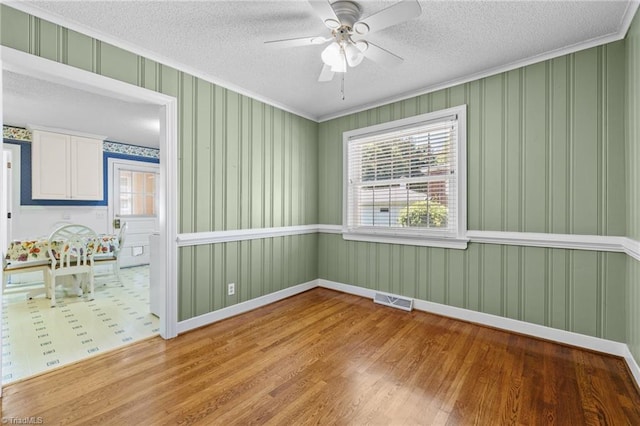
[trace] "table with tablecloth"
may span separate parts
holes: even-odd
[[[10,243],[3,261],[3,291],[7,288],[8,280],[8,276],[14,274],[35,271],[45,271],[45,285],[47,278],[46,269],[50,267],[51,262],[49,252],[49,247],[56,258],[60,258],[58,254],[63,249],[61,241],[50,241],[45,237],[31,239],[15,240]],[[86,247],[87,255],[92,255],[97,258],[101,256],[111,255],[118,250],[119,242],[117,235],[107,234],[103,234],[95,237],[87,237]],[[41,291],[30,291],[27,297],[31,298]]]
[[[5,261],[10,262],[25,262],[49,260],[49,246],[55,254],[59,249],[60,241],[49,241],[47,237],[41,238],[11,241],[5,256]],[[118,249],[118,235],[104,234],[96,237],[87,239],[87,254],[96,256],[99,255],[105,255],[113,253]]]

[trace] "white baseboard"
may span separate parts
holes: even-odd
[[[630,351],[627,346],[626,351],[626,353],[624,357],[631,372],[635,380],[639,387],[640,387],[640,367]]]
[[[414,299],[414,308],[423,311],[492,327],[573,346],[618,356],[624,358],[628,365],[636,382],[640,387],[640,368],[631,353],[627,345],[623,343],[581,334],[494,315],[417,299]],[[375,290],[360,287],[326,280],[320,278],[318,286],[368,298],[373,298]]]
[[[255,309],[278,301],[303,292],[318,287],[318,280],[314,280],[291,287],[221,309],[186,320],[178,322],[178,334],[217,322]]]

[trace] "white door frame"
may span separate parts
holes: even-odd
[[[2,316],[2,293],[0,290],[0,398],[2,395],[2,376],[3,378],[2,369],[2,334],[1,330],[3,325],[1,320]],[[3,145],[4,143],[3,118],[3,103],[4,102],[0,101],[0,128],[2,129]],[[0,93],[2,93],[3,83],[2,77],[3,73],[1,72],[4,68],[3,67],[3,57],[0,53]],[[0,188],[2,188],[4,183],[3,174],[4,173],[0,173]],[[6,217],[0,220],[6,221]],[[2,98],[0,95],[0,99]]]
[[[0,232],[1,236],[0,241],[3,250],[7,248],[11,239],[11,222],[8,217],[8,214],[13,212],[13,186],[12,181],[13,169],[8,169],[8,163],[13,163],[13,150],[3,147],[2,152],[2,177],[0,177],[0,188],[2,188],[2,193],[0,201]]]
[[[115,175],[115,169],[120,165],[129,166],[133,169],[145,170],[151,172],[158,172],[159,168],[159,163],[145,162],[116,158],[109,158],[107,163],[108,169],[107,176],[109,181],[108,192],[108,208],[107,217],[109,222],[106,226],[110,233],[116,233],[119,231],[113,228],[113,220],[115,217],[115,203],[116,199],[115,194],[115,188],[113,184],[113,180]],[[159,194],[159,182],[157,182],[157,189]]]
[[[159,228],[161,239],[160,253],[164,262],[161,275],[166,282],[159,284],[162,290],[160,297],[161,302],[159,328],[161,337],[168,339],[177,336],[178,310],[177,265],[177,165],[178,151],[177,98],[167,95],[36,56],[4,46],[0,46],[0,67],[5,70],[72,87],[98,94],[128,101],[149,103],[161,106],[160,121],[160,185]],[[0,118],[2,117],[0,105]]]

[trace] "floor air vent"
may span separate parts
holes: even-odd
[[[413,299],[397,296],[381,293],[375,293],[373,300],[376,303],[400,309],[408,311],[411,311],[413,307]]]

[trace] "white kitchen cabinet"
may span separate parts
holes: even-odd
[[[99,139],[38,130],[34,130],[32,141],[32,199],[61,200],[103,200],[103,141]]]

